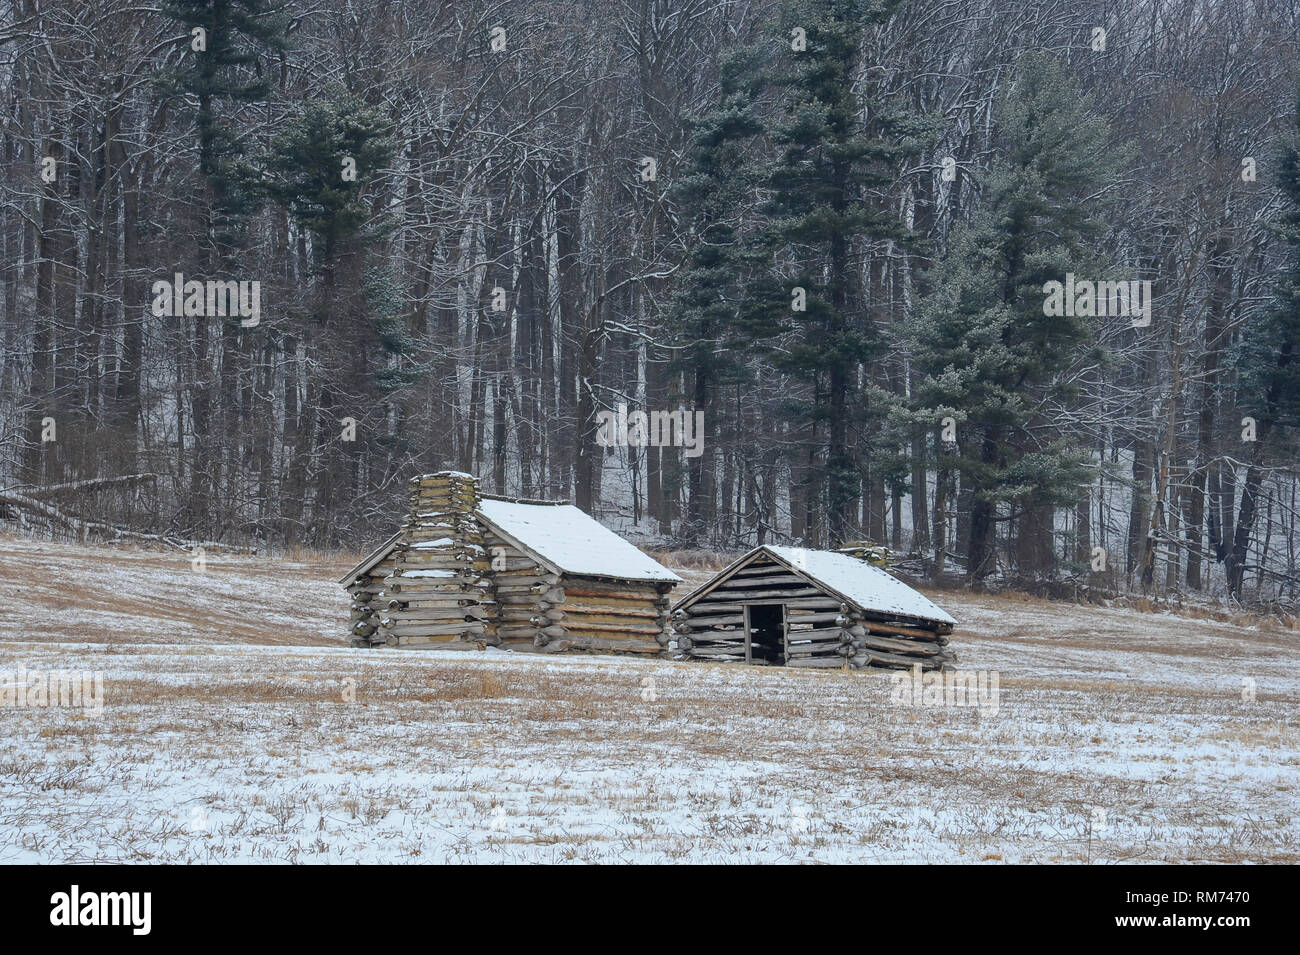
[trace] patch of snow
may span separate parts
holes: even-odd
[[[849,555],[836,552],[770,545],[764,545],[755,550],[762,550],[795,567],[866,609],[955,625],[958,621],[923,595],[887,572]]]
[[[507,536],[518,541],[564,572],[577,575],[605,576],[633,580],[680,582],[679,577],[573,505],[532,504],[486,499],[479,504],[479,514]]]

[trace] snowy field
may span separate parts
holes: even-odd
[[[202,573],[179,554],[0,540],[0,671],[103,673],[102,710],[0,706],[0,862],[953,862],[1300,862],[1300,655],[1295,631],[1016,598],[929,594],[960,621],[953,638],[960,668],[999,674],[998,712],[966,707],[906,706],[892,700],[891,676],[611,658],[549,658],[501,652],[351,650],[343,642],[348,600],[333,581],[349,564],[210,556]]]

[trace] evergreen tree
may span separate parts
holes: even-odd
[[[1265,473],[1265,459],[1277,428],[1300,428],[1300,372],[1296,362],[1300,352],[1300,100],[1298,96],[1292,132],[1279,152],[1277,181],[1285,204],[1273,227],[1283,244],[1283,263],[1272,301],[1256,314],[1243,333],[1237,361],[1239,377],[1239,404],[1244,416],[1256,418],[1254,440],[1250,447],[1246,477],[1232,544],[1226,560],[1229,591],[1234,598],[1241,599],[1250,543],[1258,516],[1258,503]]]
[[[706,428],[713,420],[712,403],[719,390],[746,380],[745,345],[763,336],[763,330],[742,327],[741,318],[747,277],[752,271],[746,255],[742,221],[752,210],[756,182],[749,153],[751,144],[764,127],[755,109],[763,78],[756,70],[759,52],[744,49],[727,55],[720,60],[720,92],[717,104],[706,116],[693,122],[686,172],[673,186],[671,197],[681,210],[693,240],[681,271],[671,314],[670,332],[680,344],[670,370],[684,374],[693,409],[705,413]],[[698,546],[701,534],[713,523],[712,459],[706,448],[705,454],[689,460],[687,516],[682,529],[685,546]]]
[[[388,133],[388,122],[382,113],[345,93],[335,92],[328,98],[308,102],[297,116],[293,117],[273,142],[264,162],[269,176],[265,189],[269,196],[289,209],[294,218],[314,235],[317,264],[328,270],[341,244],[358,233],[372,213],[363,188],[371,176],[388,162],[396,148]]]
[[[368,186],[396,152],[384,113],[341,91],[334,91],[325,98],[307,103],[272,142],[263,162],[269,176],[263,187],[267,195],[288,209],[294,220],[311,234],[316,277],[310,323],[301,330],[301,341],[320,355],[317,373],[309,379],[304,403],[309,423],[297,433],[290,484],[305,484],[304,472],[317,435],[332,441],[339,418],[374,416],[364,438],[350,450],[359,450],[380,442],[375,433],[389,428],[375,412],[385,398],[411,378],[400,367],[400,360],[415,351],[415,344],[401,325],[400,300],[386,269],[369,266],[370,248],[380,240],[386,227],[382,221],[370,225],[374,212]],[[322,482],[313,504],[327,512],[336,493],[359,493],[366,483],[359,463],[349,476],[341,473],[350,456],[335,454],[322,467],[338,477]]]
[[[915,119],[873,88],[863,76],[863,43],[870,29],[887,21],[898,3],[867,0],[807,0],[787,7],[784,18],[785,45],[772,83],[781,95],[781,108],[769,134],[780,153],[767,175],[769,225],[762,239],[774,269],[767,279],[753,283],[751,317],[784,323],[795,333],[777,365],[807,384],[807,400],[791,401],[791,410],[812,432],[825,459],[826,503],[831,539],[842,542],[856,536],[861,479],[854,435],[862,413],[856,370],[879,355],[883,346],[870,318],[871,304],[861,283],[862,259],[877,242],[906,240],[908,234],[884,195],[897,179],[900,160],[920,146],[913,136],[920,128]],[[809,534],[818,538],[820,529],[810,523]]]
[[[203,269],[210,275],[232,272],[238,252],[246,245],[247,225],[257,202],[254,173],[245,162],[246,146],[236,123],[222,112],[222,106],[264,101],[272,89],[258,63],[261,53],[284,49],[288,19],[265,0],[163,0],[162,13],[176,22],[183,34],[183,65],[160,78],[165,93],[182,96],[194,115],[199,173],[203,182],[199,235]],[[192,436],[195,450],[185,521],[200,538],[211,534],[213,499],[220,481],[217,447],[223,438],[224,412],[239,403],[234,391],[242,370],[230,366],[250,363],[240,352],[248,343],[235,317],[227,317],[213,333],[206,319],[198,320],[187,359],[190,368],[188,385]]]
[[[242,217],[252,211],[256,203],[253,175],[243,161],[247,146],[220,112],[221,103],[242,104],[265,100],[272,89],[266,74],[255,66],[261,53],[285,50],[288,16],[269,0],[163,0],[162,13],[176,22],[186,34],[183,66],[166,79],[171,90],[191,97],[195,105],[195,126],[198,136],[198,167],[208,187],[208,236],[223,259],[231,253]],[[204,32],[197,38],[192,32],[198,28]]]
[[[1051,281],[1064,282],[1066,273],[1098,276],[1090,247],[1105,229],[1098,210],[1088,201],[1113,174],[1117,159],[1106,151],[1110,133],[1052,59],[1027,53],[1018,61],[1016,79],[998,104],[994,162],[983,187],[983,201],[968,223],[958,226],[934,278],[934,290],[911,321],[908,333],[920,379],[913,398],[918,420],[934,425],[949,415],[957,422],[958,445],[941,466],[954,468],[973,493],[967,572],[969,580],[979,581],[993,570],[995,529],[1000,505],[1008,505],[1022,516],[1046,508],[1049,535],[1051,507],[1072,502],[1087,473],[1079,437],[1063,430],[1053,441],[1042,436],[1051,429],[1035,415],[1046,399],[1067,400],[1073,383],[1065,373],[1078,348],[1088,341],[1093,323],[1086,315],[1046,315],[1044,286]],[[1033,533],[1026,520],[1018,532]]]

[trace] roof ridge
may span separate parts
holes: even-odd
[[[490,500],[529,505],[570,506],[571,502],[567,500],[548,500],[532,499],[511,497],[503,495],[483,494],[478,494],[479,500]]]

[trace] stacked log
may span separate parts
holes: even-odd
[[[411,484],[409,513],[392,556],[394,565],[379,596],[383,604],[378,613],[380,631],[389,646],[430,646],[498,644],[495,607],[491,594],[490,564],[475,511],[478,504],[477,482],[472,476],[454,471],[416,477]]]
[[[786,664],[796,666],[823,666],[821,635],[809,633],[816,613],[838,609],[838,603],[805,580],[774,561],[745,566],[694,605],[674,612],[673,623],[679,651],[688,659],[742,662],[746,660],[745,605],[757,603],[781,603],[786,607],[787,623]],[[837,655],[834,665],[843,666],[845,661]]]
[[[673,611],[672,623],[680,653],[688,659],[731,661],[746,661],[745,606],[778,603],[784,605],[786,666],[812,668],[911,667],[918,664],[925,670],[942,669],[954,663],[955,656],[948,646],[951,625],[875,612],[846,603],[778,563],[769,561],[748,565],[690,606]]]
[[[851,556],[877,567],[887,569],[890,565],[892,556],[888,548],[868,540],[847,542],[836,550],[840,553]]]
[[[544,595],[551,609],[539,612],[532,622],[536,628],[534,648],[547,652],[577,650],[657,654],[665,652],[671,639],[668,630],[670,600],[667,595],[673,584],[660,581],[612,580],[588,576],[565,575],[556,591]]]
[[[838,623],[840,616],[840,605],[835,598],[824,594],[817,602],[807,601],[801,607],[787,609],[787,665],[795,667],[822,668],[843,668],[850,665],[851,654],[847,638]]]
[[[539,633],[564,615],[556,607],[565,600],[559,572],[526,554],[504,539],[485,529],[484,540],[490,556],[497,612],[497,632],[502,644],[520,649],[533,647]]]
[[[874,666],[907,670],[919,664],[923,670],[940,670],[949,668],[955,663],[956,655],[948,646],[952,625],[863,610],[843,604],[840,623],[848,643],[855,650],[850,662],[856,667]]]
[[[350,629],[352,647],[370,647],[385,643],[380,624],[380,613],[383,603],[381,596],[385,587],[383,578],[393,571],[394,563],[391,555],[369,572],[357,576],[346,588],[351,598],[351,620]]]

